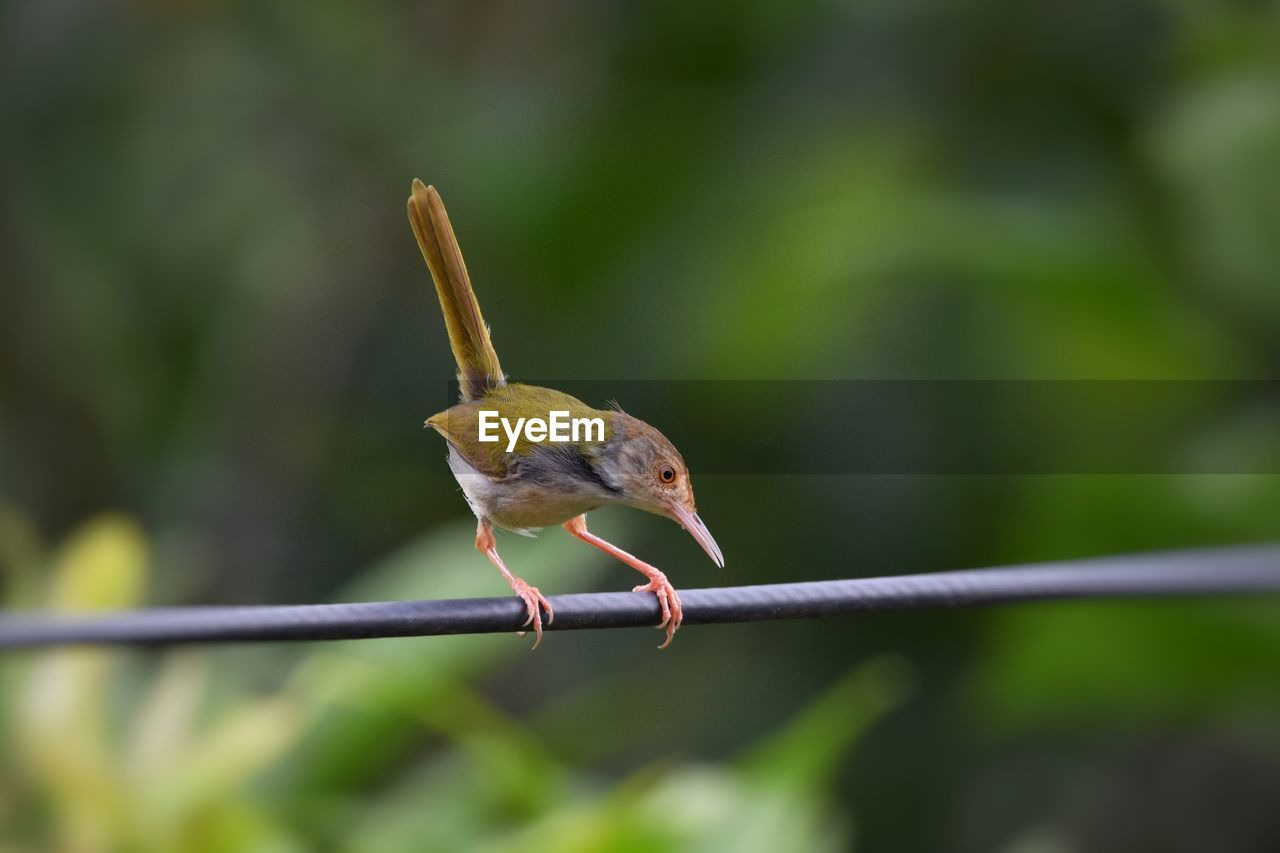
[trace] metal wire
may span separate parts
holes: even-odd
[[[1032,565],[890,577],[689,590],[681,591],[685,625],[822,617],[840,614],[961,607],[1035,600],[1280,593],[1280,547],[1279,543],[1218,549],[1154,553]],[[512,596],[494,598],[381,602],[319,605],[161,608],[90,617],[7,613],[0,617],[0,649],[76,644],[157,644],[329,640],[518,631],[526,616],[522,602]],[[549,630],[655,626],[659,619],[658,603],[652,594],[623,592],[550,596],[555,615]]]

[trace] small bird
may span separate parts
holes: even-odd
[[[588,531],[585,513],[611,503],[630,506],[673,519],[689,532],[718,566],[725,564],[719,547],[697,513],[689,472],[678,450],[656,428],[618,409],[598,410],[569,395],[547,388],[507,382],[482,315],[444,204],[436,190],[414,179],[408,205],[409,221],[435,284],[457,368],[462,402],[427,419],[424,425],[435,429],[448,443],[448,463],[478,521],[475,546],[497,568],[528,610],[525,626],[536,632],[535,650],[541,641],[544,609],[548,626],[554,618],[552,607],[540,591],[512,573],[497,553],[494,526],[529,536],[540,528],[559,524],[572,535],[600,549],[644,574],[648,580],[633,590],[655,593],[660,606],[665,640],[659,648],[667,648],[682,621],[681,599],[663,572]],[[514,424],[521,418],[548,419],[552,411],[568,412],[571,418],[601,419],[604,439],[588,430],[576,434],[580,441],[539,441],[524,432],[515,440],[481,441],[481,411],[492,412]]]

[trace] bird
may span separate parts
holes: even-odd
[[[461,401],[424,422],[447,442],[447,462],[477,520],[475,547],[495,566],[526,608],[527,617],[521,627],[535,631],[534,650],[541,643],[543,626],[553,624],[553,607],[538,589],[511,572],[498,553],[494,528],[530,535],[554,524],[642,573],[647,579],[633,590],[656,595],[666,638],[658,648],[668,648],[684,617],[680,596],[663,571],[588,531],[585,513],[607,505],[624,505],[666,517],[684,527],[718,567],[724,565],[723,553],[698,514],[688,467],[675,446],[656,428],[615,406],[598,410],[564,392],[508,381],[501,367],[444,204],[437,190],[414,178],[407,206],[411,226],[434,283],[456,365]],[[540,440],[527,429],[511,440],[482,440],[482,419],[500,417],[513,424],[559,411],[576,419],[599,420],[604,430],[574,432],[569,441]]]

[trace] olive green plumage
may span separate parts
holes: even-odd
[[[487,392],[505,384],[505,378],[472,287],[462,254],[442,200],[436,190],[414,178],[408,206],[409,220],[435,284],[450,341],[458,366],[458,376],[464,400],[476,399]]]
[[[584,513],[608,504],[626,505],[671,518],[689,531],[718,566],[724,558],[696,511],[688,469],[675,447],[656,428],[620,410],[599,410],[567,394],[547,388],[507,382],[476,299],[453,229],[438,193],[415,178],[408,204],[409,221],[434,282],[455,359],[462,401],[425,421],[449,443],[448,463],[478,521],[476,545],[502,573],[527,608],[528,624],[541,637],[543,610],[551,622],[551,605],[536,588],[510,573],[498,555],[492,527],[524,533],[555,524],[642,572],[650,582],[635,588],[657,595],[668,644],[682,620],[679,596],[661,571],[588,532]],[[582,432],[578,441],[535,441],[522,429],[513,444],[504,427],[496,432],[497,441],[480,441],[481,412],[488,410],[512,427],[535,419],[550,423],[553,412],[566,412],[568,420],[598,418],[605,428],[602,441]]]
[[[427,419],[425,425],[435,429],[477,469],[492,476],[505,476],[511,472],[506,460],[508,441],[506,434],[499,432],[500,440],[496,442],[479,442],[479,417],[482,410],[495,411],[513,425],[520,419],[547,418],[551,411],[568,411],[570,418],[598,418],[603,422],[605,443],[613,437],[615,411],[594,409],[571,395],[543,387],[512,383],[502,384],[477,399],[464,401]],[[531,442],[522,430],[514,446],[514,453],[522,458],[546,446],[542,443]],[[600,441],[562,442],[582,453],[588,453]]]

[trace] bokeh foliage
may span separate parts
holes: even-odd
[[[441,187],[505,365],[513,375],[551,380],[1268,378],[1280,371],[1280,17],[1276,3],[1130,0],[657,4],[89,2],[7,4],[0,12],[0,551],[11,606],[254,602],[501,593],[501,584],[471,548],[465,506],[422,419],[448,403],[448,346],[402,207],[411,176]],[[538,849],[830,849],[985,850],[1275,849],[1280,785],[1277,607],[1267,601],[1055,607],[688,630],[661,656],[641,632],[553,636],[532,656],[512,637],[401,640],[332,647],[6,657],[0,707],[0,844],[23,849],[452,849],[504,845]],[[690,586],[868,575],[1276,538],[1277,476],[815,476],[697,475],[701,511],[729,558],[719,574],[669,522],[604,510],[591,523]],[[533,542],[504,538],[508,562],[549,592],[627,588],[633,578],[552,531]],[[1276,470],[1275,401],[1209,414],[1188,454],[1226,459],[1224,470]],[[754,419],[721,427],[791,437],[796,413],[760,400]],[[776,470],[810,470],[824,448],[778,439]]]
[[[725,766],[660,761],[610,784],[568,764],[530,731],[467,684],[524,651],[503,638],[455,638],[426,642],[381,641],[317,647],[271,666],[252,667],[272,683],[247,690],[243,655],[172,652],[144,667],[133,657],[94,649],[73,649],[4,662],[5,751],[14,760],[1,790],[12,849],[190,851],[343,849],[358,850],[484,850],[839,849],[848,832],[825,802],[831,776],[866,726],[900,700],[906,665],[888,658],[862,665],[838,681],[793,720]],[[49,558],[47,606],[75,613],[135,606],[148,569],[148,546],[137,526],[121,516],[96,518]],[[468,565],[460,531],[448,527],[367,571],[352,594],[419,596],[429,575],[436,594],[476,595],[484,585]],[[553,545],[540,568],[557,582],[585,581],[583,563]]]

